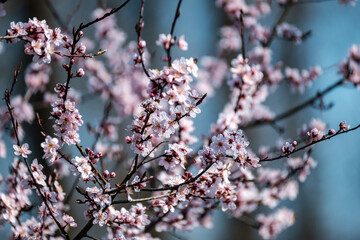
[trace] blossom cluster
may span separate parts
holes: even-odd
[[[283,23],[277,27],[277,35],[285,39],[293,42],[297,44],[300,44],[302,41],[303,35],[302,31],[295,26],[287,23]]]
[[[171,66],[161,71],[155,70],[149,70],[151,82],[148,91],[150,97],[142,103],[143,110],[138,114],[133,122],[128,129],[134,133],[126,138],[126,142],[131,144],[131,148],[136,154],[140,154],[144,157],[148,155],[153,156],[152,148],[154,144],[162,139],[170,139],[171,142],[180,141],[186,143],[192,143],[195,141],[188,132],[188,135],[186,129],[191,130],[191,128],[182,127],[182,132],[180,136],[173,136],[182,126],[180,120],[189,116],[193,118],[200,112],[198,106],[203,97],[196,91],[191,89],[189,84],[192,80],[191,73],[196,77],[198,68],[195,63],[195,60],[191,58],[189,59],[182,58],[179,60],[175,60]],[[177,152],[175,149],[179,147],[174,146],[170,152]],[[186,121],[187,125],[193,123]],[[187,149],[183,152],[189,152]]]
[[[83,123],[82,117],[79,112],[75,107],[75,103],[68,99],[64,100],[63,95],[64,87],[60,83],[55,89],[58,94],[58,99],[51,105],[53,109],[51,113],[51,118],[55,119],[55,123],[53,127],[56,132],[55,134],[58,138],[61,145],[65,143],[69,145],[74,145],[80,142],[79,134],[77,132],[79,128]]]
[[[340,71],[339,71],[344,78],[345,79],[351,83],[358,87],[360,83],[360,47],[357,45],[352,45],[350,49],[349,48],[348,58],[340,63]]]
[[[285,75],[287,79],[289,79],[290,82],[293,88],[301,92],[303,92],[305,87],[309,87],[313,81],[317,79],[322,73],[322,69],[318,66],[315,66],[308,69],[304,69],[299,72],[299,70],[295,68],[286,67],[285,70]]]
[[[5,35],[13,37],[7,41],[14,42],[18,41],[21,39],[27,42],[25,46],[25,54],[34,56],[33,59],[34,62],[45,63],[51,63],[51,55],[54,54],[56,48],[57,48],[63,44],[63,38],[64,36],[61,32],[60,28],[51,29],[47,24],[46,20],[38,20],[35,16],[34,18],[25,23],[21,22],[16,23],[11,21],[10,27],[7,31]]]
[[[171,58],[171,47],[177,47],[185,52],[189,47],[184,35],[176,36],[174,32],[175,23],[180,14],[180,0],[170,34],[161,33],[156,43],[146,42],[142,36],[144,0],[141,4],[139,20],[136,26],[137,41],[128,40],[127,35],[118,25],[115,13],[129,2],[113,9],[95,8],[90,22],[73,29],[72,37],[63,34],[60,28],[51,29],[45,20],[31,19],[27,22],[12,22],[4,37],[9,43],[25,40],[25,54],[35,56],[25,71],[24,80],[28,89],[24,96],[12,95],[20,70],[16,72],[11,90],[5,92],[6,107],[0,107],[0,158],[6,158],[6,148],[3,134],[10,129],[15,157],[8,176],[0,179],[3,189],[0,195],[0,224],[10,223],[11,239],[70,239],[68,228],[78,228],[78,216],[71,211],[82,205],[83,214],[88,222],[73,239],[93,238],[89,232],[92,227],[107,229],[102,239],[156,239],[149,234],[152,229],[161,232],[172,230],[190,231],[199,226],[209,228],[213,226],[213,213],[218,209],[240,220],[245,216],[255,222],[247,224],[258,229],[261,238],[272,239],[295,222],[295,212],[279,206],[284,200],[295,200],[299,192],[299,182],[304,182],[317,163],[311,156],[311,146],[360,127],[349,128],[345,121],[341,122],[337,131],[327,128],[327,124],[316,117],[302,126],[292,140],[279,138],[277,146],[263,145],[257,152],[252,149],[255,145],[247,133],[247,128],[270,124],[282,136],[284,130],[277,122],[319,101],[321,110],[325,109],[321,98],[328,90],[324,91],[301,105],[277,116],[266,104],[269,95],[287,79],[291,89],[303,93],[322,73],[322,68],[316,65],[307,69],[291,68],[280,61],[274,63],[271,43],[277,36],[298,44],[306,40],[307,34],[280,19],[271,29],[261,20],[272,11],[271,2],[252,1],[216,0],[217,5],[223,8],[230,19],[228,26],[221,27],[217,56]],[[202,138],[195,136],[195,119],[201,112],[201,108],[207,99],[216,95],[219,88],[227,86],[229,91],[227,102],[208,132]],[[34,94],[42,95],[44,108],[52,107],[49,114],[38,113],[36,122],[44,139],[41,143],[42,159],[30,159],[37,151],[29,149],[22,123],[32,123],[40,106],[33,98]],[[360,88],[360,46],[353,45],[347,57],[340,65],[340,73],[343,79],[327,89],[334,88],[347,81]],[[88,96],[104,104],[103,113],[98,122],[83,118],[78,109]],[[47,91],[51,82],[52,60],[66,71],[66,82],[56,84],[55,93]],[[147,48],[151,44],[160,46],[166,52],[162,59],[167,65],[159,69],[153,68],[153,59]],[[88,133],[93,137],[92,146],[81,146],[79,130],[86,120]],[[67,196],[61,185],[69,172],[76,176],[71,192]],[[92,25],[96,28],[94,39],[85,37],[83,30]],[[79,78],[86,87],[77,90],[69,83]],[[278,0],[279,8],[288,7],[295,1]],[[41,125],[48,117],[54,121],[51,130]],[[127,122],[127,136],[122,139],[121,130]],[[270,162],[286,158],[284,163],[273,166]],[[260,212],[266,207],[275,212],[266,215]],[[96,47],[101,49],[94,54],[87,54]],[[3,6],[0,2],[0,16],[4,14]],[[130,152],[121,144],[126,142]],[[38,198],[30,196],[34,191]],[[97,115],[101,112],[94,108]]]

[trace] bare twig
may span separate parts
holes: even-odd
[[[144,25],[143,16],[144,12],[144,8],[145,0],[141,0],[141,5],[139,13],[139,20],[135,27],[135,28],[137,35],[137,40],[138,44],[137,48],[139,55],[141,64],[144,72],[149,79],[150,77],[150,75],[147,70],[145,66],[144,59],[143,60],[144,48],[140,47],[141,35]]]
[[[68,31],[68,29],[66,25],[56,10],[51,1],[52,0],[44,0],[46,4],[54,18],[58,23],[62,29],[64,29],[67,33]]]
[[[172,60],[171,53],[172,42],[174,35],[175,26],[178,18],[179,18],[181,13],[180,12],[180,8],[182,1],[183,0],[179,0],[176,10],[173,22],[172,23],[170,34],[171,35],[170,40],[171,42],[168,49],[166,49],[168,65],[170,68]]]
[[[318,92],[317,94],[306,101],[299,105],[294,107],[287,111],[278,115],[272,119],[266,120],[257,120],[249,123],[244,126],[239,126],[244,129],[256,127],[262,125],[269,124],[273,124],[292,115],[313,104],[319,99],[320,99],[328,93],[335,89],[336,88],[342,85],[345,81],[344,79],[339,80],[322,91]]]
[[[70,238],[65,229],[56,218],[49,205],[46,198],[42,192],[39,186],[36,184],[37,182],[33,174],[29,163],[27,160],[27,158],[23,157],[23,161],[24,161],[32,180],[35,184],[34,185],[36,188],[44,203],[47,208],[50,215],[58,227],[63,236],[67,239],[70,240]],[[5,100],[8,110],[9,115],[10,113],[10,117],[13,129],[14,130],[17,143],[18,146],[21,146],[20,140],[18,135],[17,126],[18,126],[17,122],[14,117],[13,112],[13,108],[11,105],[11,93],[17,80],[17,76],[19,72],[20,67],[18,67],[14,75],[14,80],[10,91],[9,92],[6,88],[4,95]]]
[[[71,13],[67,15],[65,26],[66,24],[66,29],[69,29],[69,26],[73,16],[74,16],[77,11],[79,11],[82,1],[83,0],[78,0],[78,1],[75,7]]]
[[[268,40],[266,40],[268,41],[263,43],[263,47],[269,47],[271,44],[276,35],[277,28],[286,18],[289,13],[291,8],[293,5],[292,3],[288,3],[285,7],[281,15],[276,23],[272,29],[271,34]]]
[[[240,32],[241,42],[241,46],[242,56],[245,61],[246,55],[245,47],[244,32],[245,27],[244,22],[243,15],[243,11],[241,9],[240,18]]]
[[[144,202],[148,201],[162,198],[169,197],[175,194],[176,192],[177,191],[173,191],[170,193],[164,194],[156,196],[149,197],[145,198],[136,199],[128,200],[123,200],[113,201],[112,204],[118,204],[131,203],[140,202]]]
[[[130,2],[130,0],[126,0],[125,2],[118,7],[116,8],[111,9],[109,12],[105,13],[102,17],[96,18],[96,19],[85,24],[82,24],[82,22],[78,28],[77,32],[78,32],[96,23],[101,21],[106,18],[112,15],[117,12],[124,7]]]
[[[56,54],[60,56],[64,56],[70,58],[92,58],[103,54],[107,52],[107,50],[98,49],[100,50],[93,54],[89,54],[73,55],[66,54],[59,52],[53,52]]]
[[[355,127],[344,130],[340,130],[338,131],[334,134],[330,135],[328,134],[323,136],[320,140],[314,141],[311,142],[299,148],[297,148],[290,153],[285,153],[275,157],[270,158],[268,157],[261,159],[260,162],[265,162],[272,161],[284,158],[289,156],[295,153],[303,150],[306,149],[311,146],[316,144],[330,139],[336,136],[352,131],[356,130],[356,129],[360,128],[360,124]]]

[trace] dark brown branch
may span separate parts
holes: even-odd
[[[172,39],[173,41],[175,27],[177,20],[180,16],[180,8],[182,1],[183,0],[179,0],[175,14],[174,19],[172,23],[170,34],[171,35],[170,40],[170,44],[168,49],[166,49],[168,65],[170,68],[172,60],[171,55],[171,48],[173,44],[172,43]]]
[[[241,42],[241,46],[242,56],[245,61],[246,56],[245,45],[244,37],[244,33],[245,25],[244,24],[243,13],[241,9],[240,18],[240,32]]]
[[[75,7],[71,13],[70,14],[69,13],[67,17],[65,27],[66,25],[66,29],[69,29],[69,25],[71,21],[72,18],[75,14],[80,8],[82,1],[83,0],[78,0],[78,1]]]
[[[64,56],[70,58],[84,58],[84,59],[88,58],[92,58],[103,54],[107,52],[107,50],[105,50],[99,49],[99,51],[93,54],[89,54],[73,55],[66,54],[59,52],[53,52],[56,54],[60,56]]]
[[[260,160],[260,162],[263,162],[272,161],[284,158],[294,154],[295,153],[303,150],[306,149],[311,146],[321,142],[324,141],[328,140],[334,137],[348,132],[353,131],[359,128],[360,128],[360,124],[356,126],[356,127],[345,130],[340,130],[338,131],[334,134],[330,135],[328,134],[323,136],[320,140],[314,141],[311,142],[299,148],[297,148],[290,153],[285,153],[275,157],[270,158],[266,157],[266,158]]]
[[[126,6],[129,1],[130,3],[130,0],[126,0],[123,4],[116,8],[111,9],[111,11],[107,13],[106,13],[101,17],[94,20],[85,24],[81,23],[78,28],[77,30],[73,29],[73,42],[71,46],[71,49],[70,58],[67,70],[67,78],[65,88],[65,93],[63,99],[66,100],[69,88],[70,82],[71,79],[73,75],[72,73],[72,69],[74,62],[74,57],[76,48],[76,44],[79,42],[80,38],[79,33],[84,29],[96,23],[101,21],[106,18],[117,12],[125,6]]]
[[[41,191],[40,187],[36,184],[37,182],[33,174],[29,163],[25,157],[22,157],[23,161],[24,161],[28,171],[34,184],[34,185],[42,199],[49,212],[50,215],[56,224],[63,236],[68,240],[70,240],[70,238],[65,229],[56,218],[52,211],[46,198]],[[14,117],[13,112],[13,108],[11,105],[11,93],[17,80],[17,76],[19,72],[20,67],[18,67],[16,71],[15,70],[13,85],[12,83],[11,91],[5,90],[4,96],[7,107],[9,112],[12,125],[14,130],[17,143],[18,146],[21,146],[20,140],[18,135],[17,126],[17,122]]]
[[[64,29],[67,33],[68,31],[68,29],[64,22],[56,10],[51,1],[52,0],[44,0],[47,6],[54,18],[58,23],[62,29]]]
[[[241,222],[255,229],[259,229],[260,228],[260,224],[255,220],[248,216],[244,214],[239,217],[237,218],[234,218]]]
[[[106,18],[112,15],[117,12],[124,7],[130,2],[130,0],[126,0],[123,4],[116,8],[111,9],[108,13],[106,13],[101,17],[89,22],[85,24],[83,24],[81,23],[77,31],[76,31],[77,33],[82,30],[96,23],[101,21]]]
[[[104,128],[107,121],[109,117],[112,106],[112,97],[110,97],[110,98],[104,109],[103,116],[101,120],[99,125],[99,129],[97,130],[96,131],[95,140],[92,145],[92,148],[90,149],[94,150],[96,145],[100,139],[101,135],[101,130]],[[100,161],[100,165],[102,174],[104,171],[104,166],[103,159],[101,156]]]
[[[251,122],[244,126],[239,126],[244,129],[255,127],[262,125],[269,124],[273,124],[292,115],[313,104],[319,99],[320,99],[328,93],[335,89],[336,88],[342,85],[345,81],[344,79],[339,80],[322,91],[317,93],[317,94],[309,99],[303,103],[285,112],[278,115],[272,119],[266,120],[258,120]]]
[[[74,238],[73,240],[79,240],[83,238],[92,227],[93,225],[93,220],[95,219],[91,218],[93,219],[90,219],[87,223],[81,230]]]
[[[175,194],[176,192],[177,191],[172,191],[174,192],[169,193],[156,196],[152,196],[150,197],[137,199],[127,200],[123,200],[113,201],[112,204],[122,204],[127,203],[144,202],[149,201],[161,198],[169,197]]]
[[[137,35],[137,40],[138,44],[137,48],[139,55],[141,64],[144,72],[149,79],[150,77],[150,75],[147,70],[145,66],[144,60],[143,58],[144,48],[142,48],[140,47],[141,35],[144,25],[143,16],[144,12],[144,8],[145,0],[141,0],[141,5],[139,13],[139,20],[135,27],[135,28]]]
[[[285,8],[282,13],[278,20],[272,29],[271,34],[267,42],[263,43],[263,47],[270,47],[271,44],[276,35],[277,27],[285,20],[287,16],[290,11],[290,10],[293,5],[292,3],[288,3],[285,7]]]

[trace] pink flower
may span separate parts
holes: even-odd
[[[26,158],[29,156],[26,156],[32,153],[31,149],[30,151],[29,149],[29,145],[26,143],[21,146],[21,147],[17,145],[13,145],[14,150],[15,150],[14,154],[18,156],[22,156],[22,157]]]
[[[65,214],[64,216],[63,214],[63,219],[65,223],[71,227],[77,227],[77,225],[73,217]]]
[[[56,160],[57,156],[57,150],[60,148],[59,141],[57,138],[51,138],[50,136],[46,136],[45,140],[46,141],[41,143],[41,147],[43,148],[44,153],[43,157],[44,159],[47,158],[51,161],[49,162],[53,162]]]
[[[81,77],[83,77],[85,74],[85,70],[84,72],[83,68],[79,68],[77,71],[77,72],[76,76]]]
[[[302,34],[301,30],[296,27],[296,26],[288,24],[289,23],[283,23],[277,27],[277,34],[281,37],[288,40],[295,42],[296,44],[300,44],[302,41]]]
[[[186,51],[188,50],[188,44],[185,40],[185,38],[182,34],[179,38],[178,42],[178,46],[181,50]]]
[[[172,42],[171,36],[170,34],[164,35],[166,34],[161,34],[160,33],[159,38],[156,43],[159,46],[163,46],[166,50],[170,48],[170,45],[174,44]]]
[[[294,212],[286,208],[282,208],[273,214],[266,216],[264,214],[260,214],[257,218],[257,219],[260,224],[259,234],[265,239],[271,239],[277,236],[280,232],[294,224],[295,219],[295,215]]]

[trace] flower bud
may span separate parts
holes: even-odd
[[[68,70],[69,66],[68,65],[64,63],[63,65],[62,63],[62,67],[67,70]]]
[[[333,129],[329,129],[328,134],[331,135],[335,134],[335,130]]]
[[[85,74],[84,70],[82,69],[84,68],[79,68],[77,71],[76,76],[79,77],[83,77]]]
[[[146,42],[144,40],[140,40],[139,43],[139,47],[141,48],[145,48],[146,46]]]
[[[130,136],[126,136],[128,137],[125,137],[125,141],[128,145],[129,144],[132,142],[132,138]]]

